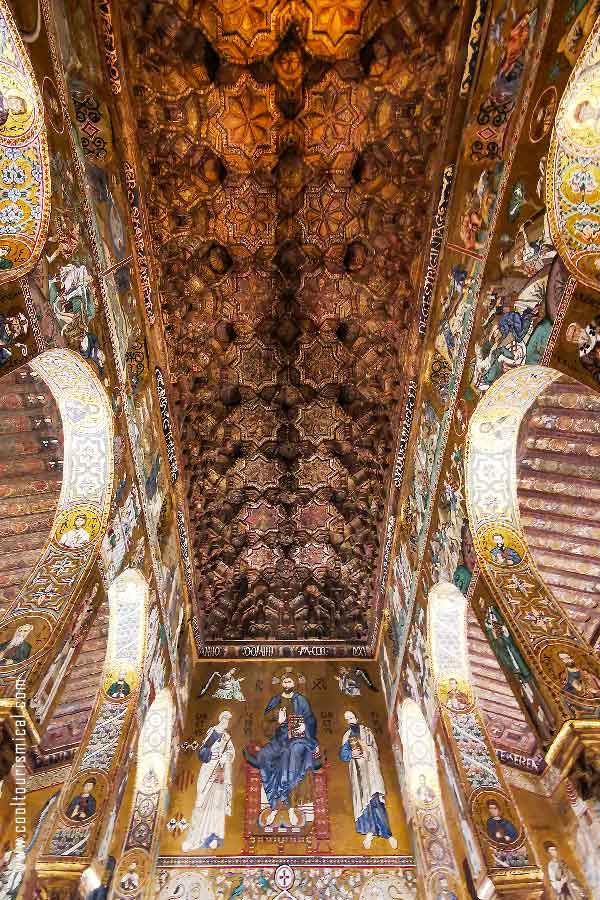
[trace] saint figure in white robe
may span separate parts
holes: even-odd
[[[197,751],[201,764],[197,782],[197,795],[191,818],[191,826],[181,847],[184,852],[199,849],[215,849],[223,845],[225,832],[225,818],[231,815],[232,795],[232,766],[235,755],[235,749],[227,729],[232,716],[231,712],[226,711],[220,714],[218,723],[209,729]]]
[[[363,844],[366,849],[370,848],[374,835],[388,840],[392,849],[396,849],[397,841],[392,835],[385,803],[385,786],[380,767],[378,749],[373,732],[367,727],[359,723],[355,714],[349,710],[343,715],[349,727],[343,736],[339,759],[349,763],[349,773],[352,791],[354,815],[357,833],[365,835]]]
[[[566,900],[587,900],[587,893],[583,888],[573,873],[564,861],[560,857],[556,845],[552,842],[547,842],[543,845],[549,855],[549,860],[547,870],[549,880],[555,897]]]

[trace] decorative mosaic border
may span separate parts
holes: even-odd
[[[405,855],[399,856],[332,856],[328,855],[300,856],[260,856],[256,855],[232,856],[211,856],[204,857],[174,856],[158,857],[157,868],[246,868],[277,867],[281,865],[288,865],[294,868],[357,868],[361,869],[384,868],[412,868],[416,865],[414,857]]]

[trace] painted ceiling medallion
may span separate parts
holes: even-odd
[[[46,238],[50,206],[50,190],[48,152],[44,121],[43,103],[28,56],[6,3],[0,0],[0,285],[25,275],[35,266]]]

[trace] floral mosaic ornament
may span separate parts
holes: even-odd
[[[168,774],[172,745],[175,708],[170,690],[165,687],[156,698],[148,712],[142,728],[138,745],[135,791],[131,807],[123,851],[116,868],[115,895],[123,898],[136,897],[147,891],[147,884],[152,873],[155,869],[158,850],[158,838],[163,822],[166,809]]]
[[[25,49],[6,3],[0,0],[0,285],[26,275],[36,264],[46,239],[50,209],[50,181],[48,151],[44,120],[43,102]]]
[[[559,105],[548,158],[546,181],[546,198],[552,239],[570,272],[590,288],[600,287],[600,84],[597,73],[600,56],[600,22],[595,26],[573,71]]]
[[[238,900],[312,900],[316,897],[326,900],[379,900],[384,897],[396,900],[413,900],[416,896],[416,881],[414,868],[375,869],[298,867],[283,863],[274,870],[270,867],[236,868],[223,866],[216,870],[198,868],[194,869],[160,869],[157,876],[157,897],[161,900],[170,900],[173,896],[185,900],[219,900],[230,898]]]
[[[450,838],[446,828],[433,739],[428,725],[419,707],[413,700],[406,697],[397,708],[398,730],[401,742],[404,770],[407,774],[404,797],[425,871],[427,875],[424,886],[424,893],[427,898],[437,898],[440,882],[452,885],[458,880]]]

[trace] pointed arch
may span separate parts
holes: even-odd
[[[64,872],[68,861],[68,879],[77,880],[93,859],[111,806],[118,805],[116,776],[125,753],[130,745],[142,680],[146,645],[149,602],[149,584],[138,569],[127,569],[113,581],[108,591],[110,613],[107,651],[100,686],[93,711],[69,777],[62,790],[54,823],[36,866],[40,878]]]
[[[25,683],[28,702],[34,698],[39,681],[52,659],[58,643],[66,630],[80,588],[96,559],[107,524],[113,485],[113,417],[109,398],[93,370],[78,354],[66,349],[55,349],[43,353],[30,363],[31,370],[47,384],[58,406],[63,425],[63,475],[59,499],[49,536],[37,562],[0,624],[0,663],[3,677],[0,684],[0,705],[11,706],[17,680]],[[29,720],[30,729],[36,734],[35,710]]]
[[[600,177],[600,136],[596,127],[600,98],[598,67],[600,60],[600,20],[592,30],[570,76],[558,107],[554,123],[546,168],[546,205],[552,240],[567,268],[581,283],[595,290],[600,289],[599,265],[600,257],[595,227],[600,213],[600,195],[598,188]]]
[[[175,709],[172,693],[169,688],[162,688],[147,713],[139,738],[135,782],[135,790],[121,854],[117,862],[112,891],[112,896],[128,898],[154,895],[153,875],[159,848],[159,839],[167,809],[168,777],[172,764],[172,743]]]
[[[13,223],[0,237],[0,285],[22,278],[35,267],[47,238],[50,209],[50,176],[48,146],[42,97],[25,46],[6,0],[0,0],[0,92],[4,100],[0,117],[0,169],[4,186],[18,186],[18,201],[13,200],[12,191],[4,191],[0,204],[3,220]]]
[[[466,448],[466,496],[468,517],[479,564],[522,655],[534,674],[546,707],[555,718],[554,731],[570,718],[594,718],[600,699],[600,664],[589,645],[541,575],[534,561],[521,520],[517,492],[517,450],[521,423],[541,393],[565,376],[553,369],[539,366],[526,366],[507,373],[497,380],[481,399],[470,420]],[[578,670],[581,674],[582,690],[572,690],[569,670]]]
[[[405,698],[398,707],[398,725],[403,757],[403,792],[405,796],[408,816],[411,821],[418,847],[425,897],[433,899],[441,895],[444,880],[456,890],[458,875],[443,811],[434,742],[428,725],[419,706],[411,699]]]
[[[467,599],[456,586],[448,582],[440,582],[431,589],[428,598],[428,641],[435,688],[444,727],[445,743],[452,755],[460,777],[460,792],[465,796],[466,804],[490,878],[497,886],[511,881],[532,888],[541,884],[542,874],[537,867],[515,804],[505,782],[472,688],[467,643]]]

